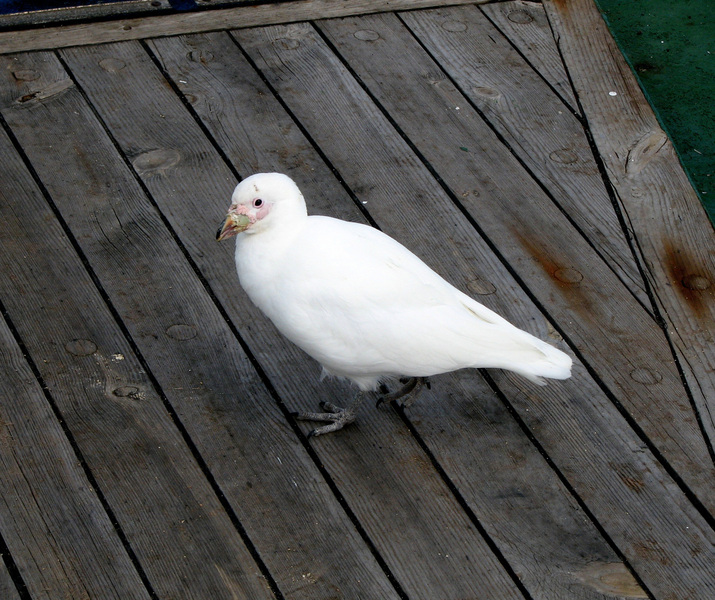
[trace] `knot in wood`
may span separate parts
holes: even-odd
[[[519,24],[527,24],[533,22],[534,20],[533,16],[527,11],[522,9],[519,9],[508,12],[507,18],[512,22]]]
[[[709,288],[711,284],[710,280],[702,275],[696,274],[690,274],[683,277],[681,282],[684,287],[690,290],[697,291],[703,291]]]
[[[132,163],[134,167],[140,175],[152,174],[156,173],[163,174],[169,169],[179,163],[181,156],[177,150],[169,148],[150,150],[142,154],[133,159]]]
[[[356,39],[363,41],[375,41],[380,38],[380,35],[376,32],[372,30],[365,29],[363,30],[358,30],[353,34]]]
[[[90,340],[82,339],[73,339],[65,344],[65,348],[67,352],[75,356],[88,356],[93,354],[96,352],[97,348],[96,344]]]
[[[124,61],[120,59],[111,57],[100,60],[98,64],[104,70],[111,73],[115,73],[123,69],[127,65]]]
[[[300,45],[300,41],[292,38],[278,38],[272,43],[275,45],[287,50],[297,49]]]
[[[122,386],[115,389],[112,392],[113,395],[119,397],[128,397],[134,399],[140,399],[139,388],[135,386],[127,385],[129,386]]]
[[[441,26],[444,30],[452,32],[462,32],[467,29],[467,25],[460,21],[445,21]]]
[[[185,341],[193,338],[197,336],[197,329],[193,325],[187,324],[174,324],[167,328],[166,333],[171,338],[181,341]]]
[[[554,273],[554,277],[558,280],[564,283],[571,285],[577,284],[583,280],[583,276],[578,270],[568,267],[566,268],[561,268],[557,269]]]
[[[572,150],[567,148],[563,148],[550,153],[549,158],[554,162],[564,164],[572,164],[578,162],[578,155]]]
[[[654,385],[658,383],[662,380],[662,375],[658,371],[645,367],[641,367],[631,370],[630,376],[633,380],[644,385]]]
[[[496,286],[490,282],[482,279],[475,278],[470,280],[467,284],[468,289],[474,293],[480,295],[490,295],[496,293]]]
[[[501,96],[501,93],[497,89],[485,86],[479,86],[472,88],[473,93],[487,100],[492,101],[498,100]]]
[[[12,72],[14,79],[18,81],[33,81],[39,79],[40,75],[38,71],[30,69],[19,69]]]
[[[207,50],[198,49],[194,49],[187,53],[187,58],[192,62],[206,64],[214,60],[214,54]]]

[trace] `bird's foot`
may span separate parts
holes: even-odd
[[[414,402],[420,390],[425,386],[430,390],[430,385],[429,380],[425,377],[411,377],[411,378],[399,380],[404,385],[393,392],[385,393],[377,399],[376,406],[378,409],[382,403],[393,403],[398,400],[402,399],[400,406],[404,408],[410,407]]]
[[[294,417],[299,420],[315,421],[329,423],[313,430],[308,435],[309,438],[334,432],[355,421],[357,414],[357,410],[363,399],[363,393],[359,391],[351,405],[346,408],[342,408],[329,402],[320,402],[319,405],[324,412],[320,413],[304,412],[293,413]]]

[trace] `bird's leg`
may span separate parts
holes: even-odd
[[[377,400],[376,407],[384,403],[391,403],[402,398],[401,406],[407,408],[413,404],[420,390],[425,386],[429,389],[430,385],[427,377],[413,377],[406,380],[401,380],[403,386],[393,392],[384,394]]]
[[[316,428],[308,434],[308,438],[333,432],[343,428],[346,425],[351,423],[356,419],[357,411],[364,398],[364,392],[358,391],[352,403],[346,408],[342,408],[331,403],[327,402],[320,402],[318,406],[326,412],[318,413],[300,412],[292,414],[296,419],[323,422],[327,422],[328,425]]]

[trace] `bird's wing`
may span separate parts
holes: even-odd
[[[355,378],[362,374],[411,375],[429,375],[465,367],[497,367],[511,369],[530,376],[523,366],[543,362],[552,348],[529,334],[518,329],[497,314],[455,289],[399,243],[373,228],[322,217],[311,217],[310,225],[294,245],[286,260],[281,277],[280,309],[270,316],[283,333],[324,365],[330,372]]]

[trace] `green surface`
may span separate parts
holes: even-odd
[[[711,219],[715,224],[715,0],[596,0],[618,44],[640,80],[641,84],[662,125],[672,140],[683,164]]]

